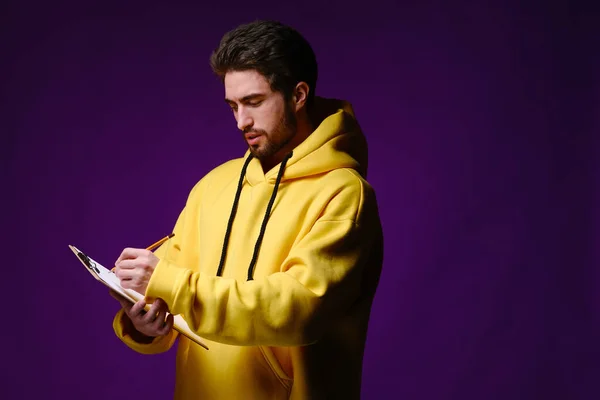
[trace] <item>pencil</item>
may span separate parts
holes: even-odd
[[[155,249],[164,243],[175,235],[176,234],[172,233],[171,234],[163,238],[149,246],[145,249],[151,251]]]

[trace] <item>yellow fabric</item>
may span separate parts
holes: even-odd
[[[279,166],[264,174],[258,160],[252,160],[248,168],[232,230],[222,277],[216,276],[227,225],[244,159],[232,160],[214,169],[194,186],[175,225],[175,236],[155,252],[160,259],[150,281],[146,294],[148,302],[162,297],[172,313],[182,315],[192,330],[205,339],[210,349],[205,350],[180,334],[177,351],[175,399],[359,399],[363,351],[371,305],[381,270],[383,241],[374,191],[366,181],[367,157],[366,141],[348,103],[329,99],[318,99],[316,105],[323,115],[319,126],[294,152],[286,167],[267,226],[252,280],[247,280],[248,269],[268,202],[272,194]],[[165,352],[175,343],[177,331],[148,345],[136,343],[124,334],[120,312],[114,318],[114,329],[118,337],[134,350],[146,354]]]

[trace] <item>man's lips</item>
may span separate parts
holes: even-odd
[[[262,135],[257,133],[251,132],[253,133],[249,133],[245,134],[245,138],[247,142],[249,145],[253,145],[258,144],[259,140]]]

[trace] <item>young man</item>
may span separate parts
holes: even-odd
[[[181,314],[193,331],[207,340],[209,351],[179,335],[175,399],[356,399],[360,398],[362,361],[370,310],[382,267],[383,238],[374,191],[366,181],[367,145],[349,103],[315,97],[317,65],[311,46],[295,30],[275,22],[256,22],[239,27],[225,35],[211,58],[212,69],[224,81],[225,99],[249,148],[244,157],[226,162],[203,177],[192,190],[174,228],[175,236],[153,253],[143,249],[125,249],[116,262],[116,273],[124,286],[144,294],[152,309],[143,314],[144,301],[132,305],[121,299],[123,307],[115,317],[113,326],[118,337],[132,349],[146,355],[170,350],[179,334],[172,327],[172,316],[165,318],[166,313]]]

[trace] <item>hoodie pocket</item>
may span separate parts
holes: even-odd
[[[292,379],[286,374],[282,368],[280,363],[274,354],[271,348],[263,346],[258,346],[265,360],[273,373],[288,392],[290,391],[293,383],[293,379]]]

